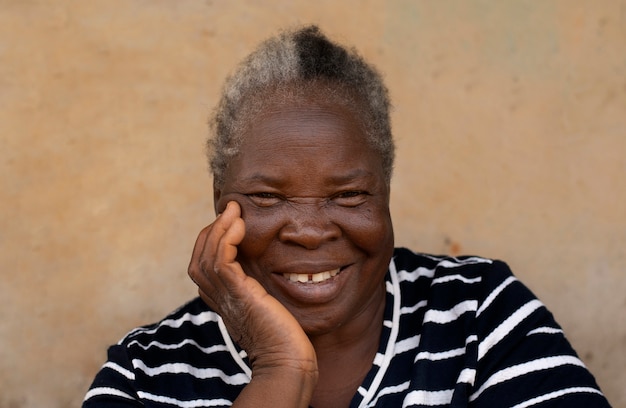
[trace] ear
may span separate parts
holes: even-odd
[[[213,186],[213,201],[215,214],[216,216],[219,214],[218,209],[218,202],[221,197],[221,191],[214,179]]]

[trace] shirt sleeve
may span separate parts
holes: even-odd
[[[592,375],[578,357],[551,314],[529,289],[514,277],[506,264],[495,261],[483,278],[483,291],[477,311],[477,333],[479,338],[476,377],[470,400],[470,406],[477,408],[490,407],[537,407],[543,408],[610,407]]]
[[[109,348],[107,361],[97,374],[91,386],[84,399],[82,408],[120,408],[143,407],[135,390],[134,384],[135,376],[133,369],[128,357],[125,346],[121,345],[115,345]]]

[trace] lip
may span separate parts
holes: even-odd
[[[272,279],[283,296],[290,300],[290,303],[319,304],[327,303],[338,297],[341,293],[352,271],[352,265],[348,265],[337,268],[317,265],[315,268],[289,268],[291,272],[277,272],[272,274]],[[285,277],[285,274],[294,273],[311,275],[322,272],[333,270],[339,268],[339,272],[334,276],[321,282],[295,282]]]

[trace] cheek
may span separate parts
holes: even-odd
[[[390,215],[388,209],[374,206],[358,211],[343,211],[337,222],[340,227],[346,236],[352,243],[368,253],[379,253],[386,247],[393,247],[393,232]]]
[[[279,217],[271,211],[264,209],[260,209],[252,204],[246,196],[238,193],[228,193],[220,197],[215,206],[218,213],[224,211],[228,202],[234,201],[239,204],[241,211],[241,217],[244,221],[245,225],[245,235],[243,241],[239,246],[238,257],[242,261],[248,259],[254,260],[259,258],[266,250],[272,239],[277,233],[280,227]]]
[[[242,206],[242,217],[244,220],[246,228],[246,233],[244,239],[239,247],[241,256],[251,259],[257,259],[263,256],[270,246],[276,240],[282,224],[282,219],[277,212],[265,209],[259,209],[247,204],[247,206]]]

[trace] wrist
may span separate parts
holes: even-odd
[[[286,376],[290,375],[296,378],[300,377],[304,380],[317,382],[318,372],[318,368],[316,356],[314,352],[307,356],[300,356],[296,357],[291,355],[285,355],[281,356],[276,354],[259,356],[250,358],[252,369],[252,377],[267,376]]]
[[[309,405],[318,381],[318,375],[317,364],[312,364],[306,363],[289,364],[272,367],[261,367],[253,370],[251,383],[256,383],[256,386],[264,389],[266,393],[271,394],[266,396],[263,401],[272,401],[272,408],[284,406],[287,407],[309,407]]]
[[[252,379],[235,401],[232,407],[279,408],[308,408],[318,380],[317,362],[304,360],[295,361],[291,359],[283,361],[274,359],[270,362],[265,362],[256,360],[252,370]]]

